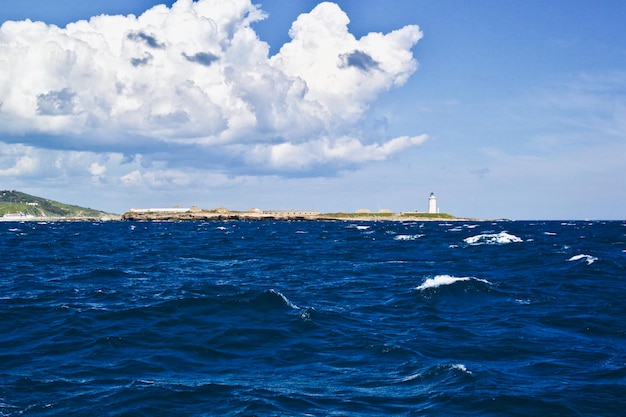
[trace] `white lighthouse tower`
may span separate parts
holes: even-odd
[[[435,194],[431,192],[431,193],[428,200],[428,213],[431,214],[438,213],[438,211]]]

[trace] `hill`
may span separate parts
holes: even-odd
[[[16,214],[21,213],[27,216],[44,217],[59,217],[82,218],[101,218],[108,215],[107,213],[89,208],[66,204],[13,190],[0,191],[0,217],[6,214]]]

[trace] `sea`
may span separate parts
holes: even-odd
[[[272,221],[218,222],[0,222],[0,416],[626,416],[626,221]]]

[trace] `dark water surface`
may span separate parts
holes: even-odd
[[[259,222],[163,223],[0,223],[0,415],[85,416],[227,415],[404,416],[492,415],[593,416],[626,415],[626,222],[488,222],[443,224],[435,222]]]

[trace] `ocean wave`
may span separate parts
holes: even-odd
[[[423,371],[413,373],[402,378],[399,382],[402,383],[406,383],[414,381],[426,381],[448,375],[448,376],[461,375],[472,375],[472,373],[463,363],[443,363],[432,366]]]
[[[464,239],[464,242],[470,245],[481,245],[486,244],[490,245],[515,243],[524,242],[521,238],[503,231],[499,233],[487,234],[482,234],[470,237]]]
[[[532,415],[621,415],[626,407],[623,385],[625,373],[623,345],[625,306],[616,295],[625,292],[624,267],[626,228],[615,222],[560,227],[558,222],[477,222],[477,229],[454,233],[434,222],[357,222],[348,230],[345,222],[239,222],[180,222],[142,223],[111,222],[94,225],[89,222],[1,225],[0,250],[6,255],[0,265],[0,335],[1,376],[0,415],[93,415],[104,409],[111,415],[343,415],[360,416],[409,415],[427,410],[428,414],[515,415],[521,409]],[[523,238],[523,244],[470,247],[463,239],[475,235],[502,236],[501,231]],[[424,235],[416,241],[394,241],[394,237]],[[17,237],[6,229],[18,228],[29,235]],[[356,230],[357,224],[370,225],[370,230]]]
[[[587,264],[590,265],[599,259],[590,255],[582,254],[578,254],[568,259],[568,261],[573,261],[586,260]]]
[[[279,291],[273,289],[269,289],[257,297],[254,301],[261,307],[266,308],[287,306],[288,307],[295,310],[299,310],[300,307],[291,302],[286,296]]]
[[[423,234],[408,235],[402,234],[403,235],[398,235],[394,237],[394,240],[403,241],[409,241],[416,240],[424,236]]]
[[[450,369],[453,370],[461,371],[463,373],[470,375],[472,374],[472,372],[468,370],[466,366],[464,364],[458,363],[459,364],[454,364],[450,365]]]
[[[448,275],[438,275],[433,278],[426,279],[423,283],[415,288],[418,290],[424,290],[430,288],[435,288],[446,285],[450,285],[458,282],[469,281],[471,280],[481,282],[487,284],[492,284],[488,281],[483,279],[479,279],[474,277],[456,277]]]
[[[366,230],[370,229],[370,226],[368,225],[364,225],[356,224],[352,223],[345,227],[348,229]]]

